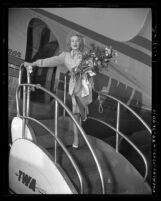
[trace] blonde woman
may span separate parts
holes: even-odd
[[[66,51],[62,52],[59,56],[54,56],[49,58],[43,59],[38,60],[32,63],[24,62],[24,66],[26,67],[30,66],[35,67],[33,66],[44,67],[51,67],[56,66],[62,64],[64,64],[70,72],[71,77],[69,83],[69,94],[71,95],[72,101],[72,111],[77,120],[77,121],[81,123],[81,119],[85,120],[88,113],[88,104],[92,102],[92,85],[90,81],[86,82],[87,80],[86,81],[87,76],[86,76],[82,79],[76,79],[75,73],[78,67],[82,60],[82,56],[84,48],[84,38],[80,34],[76,33],[72,35],[68,35],[67,39],[67,43],[68,51]],[[73,148],[78,148],[79,145],[78,130],[75,124],[74,125],[74,131]]]

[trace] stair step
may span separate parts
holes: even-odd
[[[146,194],[150,192],[149,188],[144,182],[142,177],[132,165],[120,154],[116,153],[114,149],[102,141],[94,138],[90,136],[87,136],[91,144],[94,149],[96,155],[101,166],[105,184],[105,194]],[[95,163],[91,154],[89,150],[86,146],[84,146],[77,149],[73,149],[72,147],[68,147],[68,150],[71,154],[82,174],[83,179],[84,183],[84,194],[100,194],[102,193],[100,177]],[[77,174],[76,174],[75,170],[63,151],[59,147],[58,152],[58,162],[65,172],[75,187],[79,191],[80,190],[79,186],[80,186]],[[53,151],[50,150],[53,155]]]
[[[121,193],[130,192],[134,193],[135,191],[139,192],[143,192],[147,193],[148,190],[144,187],[144,183],[136,171],[123,157],[116,153],[114,149],[104,142],[91,136],[87,136],[90,142],[94,148],[102,169],[104,177],[105,183],[105,193],[114,193],[116,194]],[[96,194],[102,193],[101,188],[98,170],[91,154],[89,150],[85,144],[84,139],[80,138],[80,143],[79,149],[73,149],[72,147],[68,147],[69,151],[73,157],[81,172],[84,179],[84,193],[87,194],[91,193]],[[79,181],[76,173],[69,160],[59,146],[58,151],[58,162],[64,170],[79,192]],[[60,119],[58,129],[58,135],[64,143],[66,145],[71,145],[73,140],[73,134],[70,129],[70,120],[66,119],[66,123],[61,117]],[[34,122],[30,122],[33,129],[38,140],[41,137],[48,139],[45,137],[50,136],[50,134]],[[47,146],[44,148],[48,148],[52,147],[52,149],[48,150],[51,155],[54,156],[54,139],[51,135],[48,140],[51,146]],[[50,120],[41,120],[42,124],[43,123],[52,130],[54,130],[54,122],[51,118]],[[40,143],[44,143],[43,139]],[[70,130],[66,131],[67,127]]]
[[[68,147],[68,150],[71,154],[74,160],[78,166],[82,174],[83,180],[84,190],[83,194],[100,194],[102,193],[101,182],[99,174],[95,163],[89,149],[85,146],[81,147],[77,148],[79,149],[73,149],[72,147]],[[78,193],[80,189],[80,185],[78,177],[76,172],[71,163],[64,152],[59,147],[58,152],[58,162],[66,173],[78,191]],[[105,183],[106,193],[108,194],[112,192],[112,185],[111,180],[112,180],[108,169],[103,168],[103,172]],[[53,150],[48,151],[52,154],[53,154]]]

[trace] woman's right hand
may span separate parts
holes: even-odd
[[[25,62],[23,63],[24,67],[28,68],[29,72],[32,73],[32,66],[33,68],[32,63],[26,62]]]
[[[26,62],[23,63],[24,67],[32,66],[32,63]]]

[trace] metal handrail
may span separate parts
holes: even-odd
[[[84,131],[75,118],[68,107],[54,94],[43,87],[39,84],[35,85],[36,84],[19,84],[18,88],[17,89],[16,94],[17,110],[18,108],[17,112],[19,116],[19,105],[18,92],[20,88],[20,86],[24,86],[33,87],[41,90],[45,92],[52,97],[64,108],[73,121],[76,125],[78,129],[80,132],[80,133],[84,139],[89,149],[90,150],[97,167],[99,174],[101,182],[102,192],[104,195],[105,193],[105,186],[103,176],[102,170],[95,153],[94,152],[94,151],[88,140]]]
[[[145,170],[144,181],[146,180],[148,173],[148,166],[147,161],[144,155],[135,145],[132,141],[127,138],[129,137],[127,137],[122,133],[118,130],[109,124],[101,120],[94,117],[92,117],[88,116],[88,119],[91,119],[99,122],[109,127],[113,130],[118,134],[122,136],[128,143],[129,141],[129,143],[141,156],[144,162],[145,166]]]
[[[146,128],[149,132],[151,135],[152,133],[152,132],[150,128],[142,118],[134,111],[128,106],[120,100],[106,93],[108,92],[104,91],[100,91],[102,92],[97,92],[100,94],[110,98],[114,100],[118,103],[119,103],[125,107],[127,109],[137,118],[141,121],[141,122]]]

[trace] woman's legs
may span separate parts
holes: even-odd
[[[75,99],[75,96],[72,96],[72,107],[73,113],[78,123],[81,124],[81,120],[79,108]],[[74,137],[73,142],[74,147],[77,148],[79,144],[79,138],[78,134],[79,136],[79,131],[75,123],[73,122]]]
[[[77,148],[79,144],[79,138],[78,134],[79,136],[79,131],[75,123],[73,123],[74,133],[73,146],[73,147]],[[74,114],[75,117],[78,123],[80,124],[81,122],[80,114]]]

